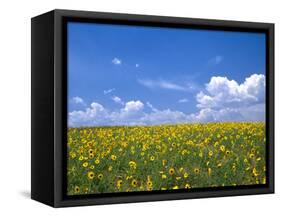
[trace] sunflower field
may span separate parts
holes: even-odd
[[[131,126],[68,128],[67,159],[67,195],[138,191],[143,191],[181,189],[228,186],[262,184],[266,184],[265,135],[265,123],[209,123],[205,124],[185,124],[150,126]]]

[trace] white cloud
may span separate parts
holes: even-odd
[[[122,64],[122,60],[116,57],[114,59],[113,57],[112,63],[116,65],[121,65]]]
[[[153,112],[157,112],[159,110],[157,109],[149,102],[146,103],[146,104]]]
[[[186,86],[181,86],[183,85],[176,84],[172,82],[163,80],[158,80],[142,79],[138,79],[138,83],[139,83],[144,86],[152,89],[155,88],[159,88],[173,90],[182,91],[186,91],[190,90],[190,88]]]
[[[265,76],[261,74],[260,75],[254,74],[247,78],[246,78],[244,82],[240,84],[233,80],[229,80],[228,78],[219,76],[210,78],[210,83],[206,84],[205,92],[202,91],[198,93],[196,97],[198,102],[198,108],[216,108],[244,106],[261,103],[264,102],[265,96]]]
[[[126,102],[124,107],[117,112],[112,112],[110,115],[110,119],[117,125],[132,125],[137,124],[135,125],[141,124],[140,119],[144,114],[143,110],[144,106],[144,105],[141,101],[137,100],[138,101],[132,101]]]
[[[184,98],[183,99],[179,99],[178,102],[179,103],[185,103],[189,101],[188,99]]]
[[[261,74],[254,74],[247,78],[246,78],[244,82],[240,84],[233,80],[230,80],[226,77],[221,77],[219,76],[211,78],[204,91],[199,92],[196,97],[198,103],[197,107],[201,109],[199,113],[193,116],[193,118],[204,121],[247,121],[265,121],[265,76]]]
[[[125,104],[125,106],[124,111],[129,112],[133,112],[138,111],[143,109],[144,105],[141,101],[137,100],[138,101],[130,101]]]
[[[112,88],[112,89],[105,90],[103,91],[104,95],[106,95],[116,90],[114,89],[116,88]]]
[[[230,108],[228,107],[219,109],[205,108],[201,109],[198,113],[192,114],[189,117],[191,122],[227,122],[248,121],[264,121],[265,119],[265,104],[261,103],[261,104],[252,105],[247,107],[235,108]]]
[[[135,64],[135,67],[138,68],[139,66],[139,64]]]
[[[198,111],[190,114],[179,111],[168,109],[160,110],[156,108],[149,102],[144,103],[139,100],[132,100],[127,102],[123,102],[122,99],[116,96],[112,98],[115,102],[124,105],[119,110],[111,111],[103,107],[100,103],[94,102],[90,106],[83,110],[69,112],[69,126],[86,126],[109,125],[146,125],[167,124],[178,123],[201,122],[214,122],[237,121],[265,121],[265,76],[261,74],[253,74],[240,84],[233,80],[229,80],[228,78],[216,76],[211,78],[209,83],[205,84],[205,89],[199,92],[196,96]],[[179,101],[186,102],[185,98]]]
[[[188,116],[182,112],[178,111],[173,111],[169,109],[165,109],[167,110],[158,110],[151,113],[145,113],[143,117],[140,120],[141,123],[145,123],[147,125],[169,124],[170,123],[180,123],[189,122],[191,121]]]
[[[137,100],[138,101],[129,101],[125,103],[124,107],[117,111],[113,111],[111,112],[103,107],[102,105],[96,102],[93,102],[90,107],[83,110],[69,112],[68,119],[69,123],[68,123],[70,127],[88,126],[107,125],[129,125],[140,124],[140,118],[144,115],[142,111],[144,107],[144,105],[141,101]]]
[[[117,96],[113,96],[111,99],[116,103],[123,105],[124,103],[121,98]]]
[[[96,116],[97,114],[101,114],[100,113],[105,111],[104,107],[100,104],[95,102],[94,102],[90,104],[92,105],[91,106],[89,110],[88,108],[87,111],[90,115],[91,116]]]
[[[85,104],[84,100],[80,97],[76,96],[76,97],[71,98],[71,102],[75,104],[78,104],[85,105]]]
[[[72,126],[81,126],[100,125],[104,125],[105,123],[109,123],[108,117],[107,119],[108,114],[107,110],[100,104],[95,102],[93,102],[90,106],[84,110],[81,110],[69,112],[68,121],[69,119],[69,125]]]
[[[223,60],[223,56],[219,55],[218,55],[214,57],[209,60],[210,65],[211,64],[216,64],[214,65],[221,63]]]

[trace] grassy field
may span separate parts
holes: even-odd
[[[68,190],[68,195],[136,191],[143,191],[190,188],[261,184],[265,184],[265,123],[210,123],[208,124],[187,124],[171,125],[124,127],[108,127],[74,128],[68,129],[68,164],[67,168]]]

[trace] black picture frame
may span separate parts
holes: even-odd
[[[31,60],[32,98],[31,111],[32,115],[31,172],[31,198],[54,207],[59,207],[121,203],[152,201],[197,198],[230,196],[274,193],[274,23],[264,23],[229,21],[201,19],[170,17],[94,12],[63,10],[54,10],[39,16],[32,18],[31,41]],[[221,187],[201,189],[183,190],[177,190],[142,192],[114,193],[95,195],[66,196],[66,143],[67,121],[67,60],[66,56],[67,46],[66,23],[70,21],[150,26],[157,26],[175,28],[207,29],[229,31],[256,32],[264,32],[266,36],[266,131],[266,139],[267,147],[266,151],[267,179],[266,185],[261,185],[230,187]]]

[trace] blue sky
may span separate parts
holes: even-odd
[[[251,33],[165,28],[85,23],[78,23],[70,22],[68,26],[68,93],[69,125],[73,126],[94,125],[128,125],[174,123],[183,122],[234,121],[264,121],[265,34],[259,33]],[[253,115],[249,108],[258,113]]]

